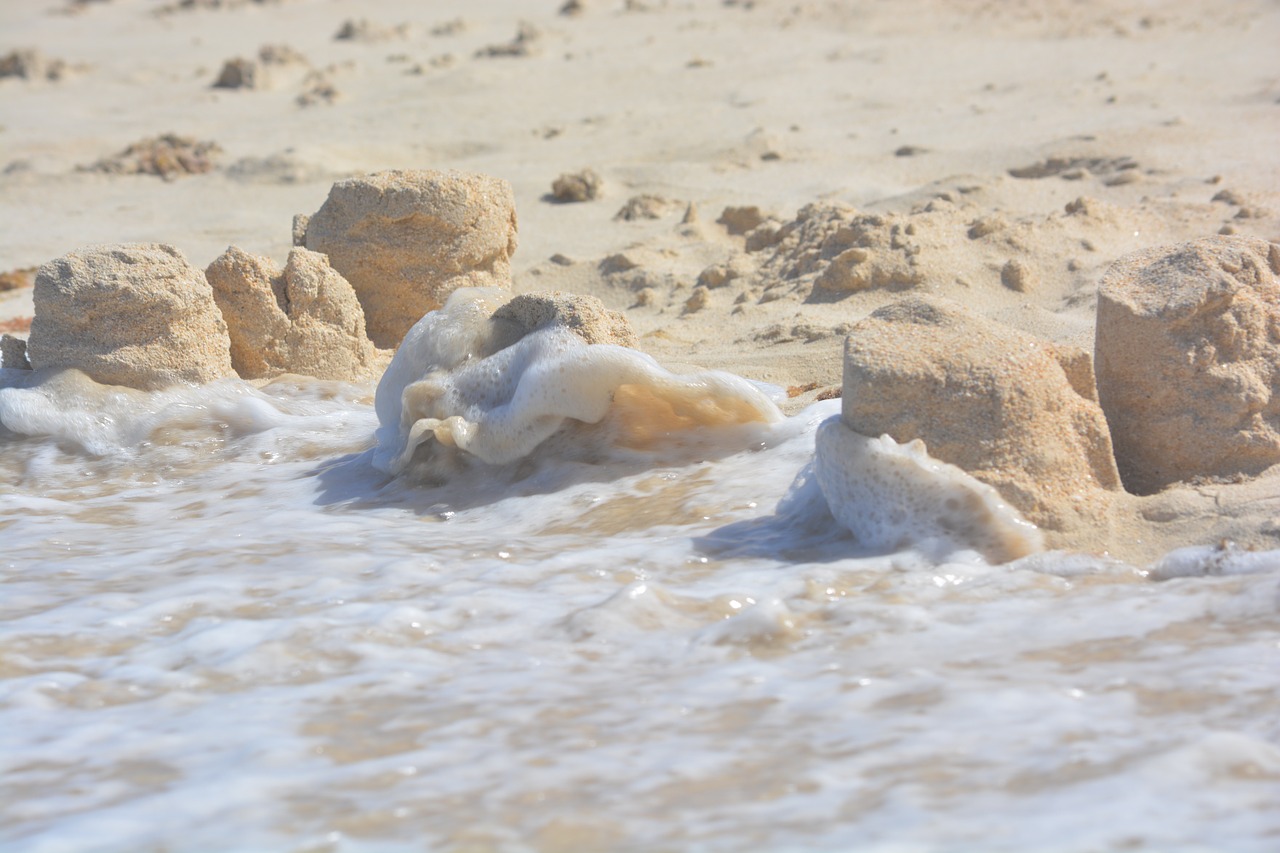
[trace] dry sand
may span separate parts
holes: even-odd
[[[840,387],[842,335],[853,322],[907,292],[936,294],[1056,343],[1092,350],[1096,285],[1108,263],[1139,249],[1223,232],[1280,240],[1280,5],[1270,0],[1211,2],[803,2],[792,0],[584,0],[577,14],[560,14],[561,3],[520,0],[278,0],[33,0],[0,5],[0,56],[31,48],[68,74],[0,77],[0,272],[31,267],[91,243],[165,241],[203,268],[231,244],[282,263],[292,243],[291,216],[317,211],[335,180],[383,169],[457,169],[499,176],[513,185],[521,231],[513,266],[516,292],[558,289],[591,294],[627,314],[645,349],[672,367],[696,363],[799,389],[792,410]],[[1142,561],[1172,546],[1229,537],[1252,547],[1280,547],[1280,479],[1268,474],[1247,483],[1181,487],[1117,508],[1117,533],[1105,548]],[[784,242],[749,251],[739,228],[717,222],[726,207],[752,207],[784,224],[815,202]],[[857,275],[820,256],[823,228],[859,227],[875,256]],[[586,169],[601,177],[596,199],[566,204],[551,194],[556,178]],[[18,330],[31,311],[29,287],[0,291],[0,322]],[[225,63],[238,59],[261,64],[251,86],[216,86]],[[189,145],[140,158],[129,146],[168,134]]]

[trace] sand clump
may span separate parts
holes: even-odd
[[[332,266],[352,284],[363,308],[369,336],[378,347],[394,348],[419,318],[442,305],[454,289],[480,286],[510,289],[510,259],[517,246],[517,224],[512,187],[504,180],[480,174],[432,171],[387,171],[335,183],[325,203],[306,223],[305,246],[328,255]]]
[[[0,293],[8,291],[21,289],[33,286],[37,270],[34,266],[0,273]]]
[[[173,134],[165,134],[157,137],[148,138],[132,144],[114,156],[102,159],[89,166],[81,167],[81,171],[91,171],[112,174],[137,174],[154,175],[168,181],[184,176],[211,172],[215,167],[217,158],[223,151],[217,143]]]
[[[34,287],[35,315],[28,344],[28,356],[34,369],[76,368],[102,384],[124,385],[149,390],[179,383],[200,384],[233,375],[227,328],[203,273],[191,266],[180,252],[172,246],[151,243],[96,246],[71,253],[41,266]]]
[[[1112,494],[1121,490],[1107,425],[1097,401],[1087,353],[1054,345],[971,313],[946,300],[911,297],[879,309],[853,327],[846,342],[841,418],[851,430],[873,438],[887,433],[900,443],[923,440],[930,456],[956,466],[995,489],[1030,521],[1068,541],[1077,531],[1104,523]]]
[[[835,203],[814,203],[801,208],[794,220],[776,229],[770,229],[752,239],[755,229],[747,232],[747,239],[760,250],[773,247],[772,255],[764,262],[763,269],[778,285],[808,276],[814,289],[837,293],[845,293],[874,288],[902,290],[919,285],[926,277],[919,261],[921,247],[915,238],[919,225],[902,215],[862,213],[847,205]],[[763,219],[755,228],[767,227]]]
[[[487,46],[475,52],[475,58],[522,58],[536,55],[539,50],[538,43],[542,36],[541,31],[530,23],[521,21],[518,26],[516,34],[511,41]]]
[[[27,354],[27,340],[8,334],[1,334],[0,339],[0,368],[30,370],[31,366]]]
[[[552,183],[551,196],[554,201],[561,203],[576,203],[594,200],[600,196],[604,182],[595,171],[590,169],[584,169],[578,172],[562,174]]]
[[[330,267],[324,255],[301,248],[292,249],[282,271],[270,259],[253,255],[231,246],[205,270],[216,302],[228,326],[232,366],[243,379],[260,379],[291,372],[324,379],[353,380],[367,373],[374,361],[375,351],[364,330],[364,314],[349,283]]]
[[[588,344],[610,344],[633,348],[637,347],[637,338],[624,314],[607,309],[599,299],[590,296],[556,292],[518,295],[492,313],[492,320],[509,327],[505,335],[510,335],[514,341],[540,329],[551,327],[560,327],[568,330]]]
[[[724,226],[730,235],[744,235],[763,224],[768,219],[758,206],[752,205],[744,206],[729,206],[724,208],[721,215],[716,221]]]
[[[0,58],[0,79],[9,78],[18,78],[29,81],[41,80],[55,82],[65,79],[73,69],[68,63],[60,59],[49,58],[35,48],[14,50]]]
[[[333,36],[333,40],[371,43],[375,42],[406,38],[410,33],[410,24],[404,23],[393,26],[384,26],[373,23],[366,19],[347,19]]]
[[[673,212],[681,206],[680,202],[665,197],[649,194],[645,194],[629,198],[613,217],[617,221],[655,220],[668,215]]]
[[[1256,474],[1280,461],[1280,280],[1280,245],[1253,238],[1216,236],[1178,245],[1151,248],[1122,258],[1109,268],[1099,287],[1095,344],[1099,395],[1114,437],[1117,461],[1127,487],[1138,495],[1154,492],[1171,483],[1199,477],[1217,478]]]

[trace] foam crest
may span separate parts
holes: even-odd
[[[819,427],[816,438],[815,473],[832,515],[866,546],[889,551],[914,546],[938,560],[957,550],[973,549],[993,563],[1006,562],[1042,549],[1041,532],[1003,501],[995,490],[954,466],[929,457],[922,441],[899,444],[887,435],[872,439],[847,428],[838,417],[831,417]]]
[[[159,445],[187,445],[207,441],[220,442],[265,434],[287,424],[302,431],[332,430],[335,416],[342,421],[360,419],[347,411],[354,386],[319,382],[311,383],[308,390],[290,388],[287,383],[260,389],[236,379],[221,380],[201,386],[177,385],[155,391],[143,391],[123,386],[100,384],[76,369],[4,372],[0,380],[0,434],[53,439],[61,448],[98,457],[116,457]],[[326,389],[334,399],[327,399],[320,389]]]
[[[1231,542],[1225,542],[1215,545],[1190,546],[1173,550],[1150,568],[1152,578],[1163,579],[1182,577],[1243,575],[1268,573],[1280,570],[1280,550],[1252,551],[1244,549]]]
[[[454,293],[444,308],[428,315],[411,330],[378,386],[376,406],[380,424],[374,465],[389,473],[402,473],[422,446],[437,463],[456,450],[490,465],[507,464],[523,458],[557,434],[573,433],[561,444],[603,452],[611,448],[649,450],[711,428],[781,421],[781,413],[762,391],[746,380],[717,370],[675,375],[639,351],[610,344],[587,344],[565,327],[543,327],[509,343],[511,329],[488,318],[504,294],[490,290],[461,290]]]

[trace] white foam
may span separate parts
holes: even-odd
[[[817,479],[834,517],[868,547],[892,551],[915,546],[939,560],[958,550],[973,549],[992,562],[1007,562],[1043,548],[1041,532],[1001,499],[996,491],[955,466],[930,458],[920,440],[901,445],[887,435],[876,438],[865,437],[847,428],[838,416],[823,422],[817,433],[815,467]]]
[[[421,445],[430,445],[433,451],[456,449],[489,464],[500,465],[524,458],[568,424],[600,425],[600,429],[578,433],[572,440],[580,444],[647,449],[699,430],[749,423],[773,423],[783,419],[777,408],[756,385],[719,370],[675,375],[638,350],[606,344],[588,345],[565,327],[541,328],[504,347],[500,331],[486,319],[502,296],[497,290],[457,290],[441,310],[427,315],[409,333],[379,385],[376,403],[380,422],[374,465],[391,474],[407,469]]]
[[[1172,551],[1151,567],[1151,576],[1158,579],[1211,575],[1242,575],[1275,572],[1280,569],[1280,550],[1260,551],[1249,551],[1229,542],[1216,545],[1189,546]]]

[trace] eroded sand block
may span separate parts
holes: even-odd
[[[624,314],[607,309],[596,297],[556,292],[518,295],[497,309],[491,317],[497,323],[511,326],[508,330],[494,332],[499,335],[509,334],[511,343],[534,331],[553,326],[564,327],[588,344],[611,344],[635,348],[638,340]]]
[[[20,369],[29,370],[31,366],[27,357],[27,343],[26,339],[3,333],[0,337],[0,368],[9,369]]]
[[[1111,426],[1118,465],[1127,487],[1139,495],[1154,492],[1169,484],[1199,476],[1214,477],[1255,474],[1280,461],[1280,283],[1280,246],[1256,238],[1213,237],[1182,244],[1152,248],[1123,258],[1109,268],[1099,287],[1095,346],[1099,397]]]
[[[972,549],[992,563],[1002,563],[1034,553],[1044,547],[1041,532],[1007,504],[996,490],[954,466],[930,457],[919,439],[900,445],[888,435],[872,438],[853,431],[839,418],[832,418],[821,425],[816,437],[815,474],[832,515],[866,547],[894,551],[907,547],[917,547],[934,559],[942,559],[955,550]]]
[[[922,439],[933,458],[952,464],[995,489],[1030,521],[1050,531],[1068,533],[1083,525],[1094,526],[1103,520],[1112,494],[1121,488],[1106,423],[1093,394],[1093,378],[1084,352],[1058,349],[1047,342],[970,313],[952,302],[914,297],[882,308],[854,326],[845,346],[842,415],[845,425],[866,436],[890,435],[900,444]]]
[[[227,328],[203,273],[192,267],[176,248],[162,244],[124,244],[88,247],[43,265],[37,274],[33,295],[35,313],[28,344],[28,356],[34,368],[77,368],[99,383],[129,386],[147,390],[179,383],[198,384],[233,375]]]
[[[334,184],[325,203],[306,225],[305,247],[328,255],[331,265],[352,284],[363,308],[369,337],[380,347],[393,348],[424,314],[441,306],[451,292],[459,288],[480,286],[510,289],[510,259],[515,250],[517,225],[512,189],[506,181],[485,175],[434,171],[386,171]]]
[[[642,352],[612,343],[588,343],[572,323],[555,320],[539,324],[513,342],[511,315],[525,317],[543,313],[528,304],[500,312],[514,300],[498,289],[457,290],[443,309],[425,316],[406,337],[378,387],[375,405],[380,423],[374,465],[396,475],[418,467],[425,476],[438,476],[460,461],[458,454],[496,466],[521,460],[559,433],[578,454],[615,447],[644,449],[671,442],[703,428],[778,421],[782,414],[760,390],[738,376],[712,371],[674,376]],[[554,316],[564,318],[573,314],[558,307]]]
[[[330,267],[324,255],[301,248],[292,249],[283,272],[268,258],[255,256],[231,246],[205,272],[230,333],[232,365],[242,378],[251,379],[294,373],[326,379],[352,380],[367,371],[375,351],[364,330],[364,316],[351,285]]]

